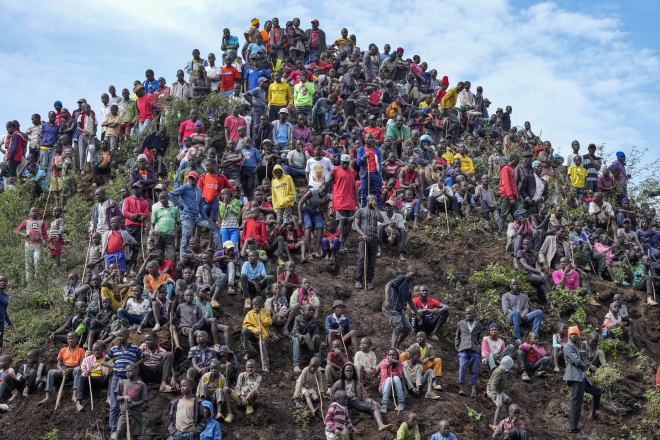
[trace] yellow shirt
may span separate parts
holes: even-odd
[[[274,82],[269,86],[268,93],[268,104],[274,106],[283,107],[287,105],[286,97],[290,103],[293,99],[290,86],[284,82],[280,83]]]
[[[271,318],[270,311],[264,308],[260,309],[259,317],[254,310],[250,310],[246,315],[244,319],[242,327],[249,329],[254,335],[259,329],[259,319],[261,322],[261,331],[263,339],[268,339],[269,336],[268,329],[272,324],[272,320]]]
[[[581,166],[572,165],[568,170],[567,174],[570,176],[571,185],[576,188],[580,189],[585,187],[585,185],[587,174],[587,170]]]
[[[99,358],[94,364],[90,374],[92,378],[93,377],[99,377],[103,375],[101,363],[103,360],[103,358]]]
[[[427,348],[426,346],[424,347],[419,346],[420,354],[420,359],[424,359],[426,356]]]
[[[441,157],[445,159],[447,162],[448,166],[452,166],[453,164],[454,156],[452,152],[448,150],[446,152],[441,155]]]
[[[459,158],[461,161],[461,170],[465,173],[470,173],[473,175],[475,171],[472,159],[467,156],[464,156],[460,154],[456,154],[453,158]]]
[[[458,96],[457,92],[455,88],[452,88],[448,90],[446,95],[442,98],[441,104],[441,108],[446,109],[452,109],[456,107],[457,100]]]

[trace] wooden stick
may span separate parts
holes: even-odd
[[[398,404],[395,399],[396,399],[395,393],[395,389],[393,383],[393,373],[390,373],[391,384],[392,394],[392,399],[397,409],[397,415],[401,414],[399,409]]]
[[[368,289],[367,288],[367,280],[366,282],[367,276],[367,261],[368,257],[367,252],[367,243],[365,239],[364,246],[364,260],[363,258],[364,276],[363,280],[364,290]]]
[[[347,357],[348,357],[348,353],[346,345],[345,346],[343,331],[341,334],[341,340]]]
[[[321,416],[324,417],[323,405],[322,400],[322,394],[320,385],[317,377],[315,373],[314,375],[317,386],[317,388],[319,395],[320,406],[321,412]]]
[[[56,411],[58,407],[63,393],[64,385],[66,380],[66,376],[64,372],[62,372],[62,379],[60,387],[58,393],[56,401],[56,403],[54,411]]]
[[[89,375],[88,378],[89,387],[90,391],[91,411],[93,412],[94,408],[93,399],[93,395],[91,379],[91,375]]]
[[[444,194],[443,197],[445,211],[446,219],[447,232],[449,235],[450,230],[449,229],[449,221],[447,207],[447,194]]]
[[[146,260],[145,251],[144,234],[144,230],[146,225],[144,221],[142,221],[141,228],[141,243],[142,251],[143,261]]]
[[[45,217],[47,209],[50,196],[51,192],[49,187],[48,195],[47,198],[43,213],[42,220],[43,221]]]
[[[92,236],[93,234],[94,233],[90,234],[88,246],[86,251],[86,255],[85,264],[82,277],[82,281],[84,282],[85,278],[85,273],[86,273],[89,256],[89,249],[91,246]]]
[[[262,371],[265,370],[264,359],[263,348],[262,343],[261,324],[260,315],[257,313],[259,329],[259,345],[261,361]]]
[[[130,425],[129,418],[130,420],[130,414],[129,409],[127,404],[125,403],[126,420],[127,440],[131,440]]]

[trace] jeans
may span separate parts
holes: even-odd
[[[45,390],[46,391],[52,392],[56,381],[59,382],[62,378],[62,371],[57,369],[53,369],[48,371],[46,383]],[[74,389],[77,389],[81,371],[79,368],[75,368],[68,376],[68,380],[73,379],[73,385]]]
[[[382,211],[382,202],[381,198],[382,186],[382,179],[380,173],[376,172],[369,172],[360,177],[361,184],[360,189],[361,207],[366,207],[366,199],[370,188],[372,194],[376,197],[377,205],[378,209]],[[367,182],[367,177],[369,178],[369,182]]]
[[[228,282],[228,276],[225,274],[221,274],[221,275],[217,277],[210,289],[212,293],[214,292],[216,287],[220,289],[222,289],[227,286]],[[232,264],[234,263],[229,263]]]
[[[401,378],[397,376],[393,376],[385,379],[381,388],[382,400],[381,405],[386,405],[389,401],[391,395],[392,389],[392,382],[394,387],[395,397],[398,403],[404,403],[405,401],[402,391],[402,385]]]
[[[517,203],[515,199],[511,200],[507,197],[501,197],[500,202],[499,233],[506,233],[506,225],[510,214],[513,218],[513,213],[517,210]]]
[[[491,352],[486,360],[486,362],[491,370],[497,367],[496,360],[501,361],[505,356],[509,356],[513,358],[516,353],[516,347],[513,345],[508,345],[502,352],[496,355]]]
[[[108,392],[110,400],[109,422],[111,433],[117,432],[117,426],[119,415],[120,410],[118,401],[117,396],[115,391],[120,380],[124,379],[113,374],[110,384]]]
[[[78,140],[79,164],[80,168],[78,169],[83,170],[86,162],[87,156],[88,151],[91,157],[95,156],[94,155],[95,151],[94,137],[89,142],[86,136],[81,134]]]
[[[419,199],[415,199],[413,203],[411,209],[410,209],[406,211],[402,211],[399,213],[403,214],[405,220],[414,220],[415,217],[419,216],[420,210],[420,203],[421,203]]]
[[[517,361],[519,368],[524,371],[531,372],[544,369],[548,365],[549,365],[552,359],[552,356],[546,356],[541,358],[537,361],[533,363],[530,363],[527,361],[525,352],[521,350],[518,350],[517,355]]]
[[[470,380],[470,385],[477,385],[479,364],[480,364],[480,353],[470,350],[463,350],[458,353],[459,361],[459,376],[458,378],[459,384],[465,384],[465,379],[466,373],[469,368]]]
[[[117,311],[117,319],[124,319],[131,324],[136,324],[144,327],[148,324],[150,319],[152,318],[153,312],[152,310],[147,311],[144,315],[136,315],[130,314],[125,310],[120,307]]]
[[[579,423],[583,401],[585,391],[593,396],[592,403],[592,410],[598,410],[600,406],[600,400],[602,392],[602,389],[592,384],[588,379],[584,378],[584,380],[580,382],[574,381],[567,381],[567,383],[571,388],[571,404],[569,416],[570,418],[570,432],[579,432]]]
[[[237,228],[221,228],[220,230],[222,242],[231,240],[234,245],[234,249],[238,249],[238,244],[240,237],[240,230]]]
[[[138,123],[138,133],[141,133],[149,127],[152,121],[148,119],[145,119],[145,121],[139,122]]]
[[[181,219],[182,236],[180,246],[180,258],[188,247],[189,240],[195,227],[199,227],[208,229],[212,232],[214,244],[216,249],[220,248],[222,239],[220,231],[220,227],[207,220],[199,218],[194,218],[189,215],[183,215]]]
[[[194,431],[191,431],[186,433],[182,433],[178,431],[177,431],[167,440],[193,440],[195,439],[195,435]]]
[[[40,262],[41,256],[41,244],[35,244],[26,242],[24,246],[25,252],[25,262],[26,280],[29,280],[33,276],[38,276],[38,266]]]
[[[530,312],[526,315],[528,319],[527,322],[532,322],[532,332],[538,333],[543,316],[543,312],[540,310],[537,310]],[[514,311],[507,314],[508,321],[513,324],[514,330],[514,335],[515,339],[519,339],[520,335],[521,315],[519,311]]]
[[[41,168],[45,170],[49,170],[50,168],[51,162],[55,152],[53,148],[49,150],[41,150]],[[47,174],[50,175],[50,173]]]
[[[293,347],[293,366],[300,365],[300,359],[301,345],[308,346],[297,337],[292,337],[291,339]],[[315,351],[314,356],[321,360],[321,339],[319,335],[315,335],[312,339]]]
[[[302,168],[293,168],[287,165],[283,165],[284,172],[285,174],[291,176],[292,178],[299,177],[306,177],[306,173],[304,169]]]

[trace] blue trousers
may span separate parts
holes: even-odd
[[[372,194],[376,197],[377,205],[378,209],[382,211],[382,202],[381,198],[382,186],[382,179],[380,173],[376,172],[369,172],[371,173],[366,173],[360,178],[361,180],[360,192],[361,198],[361,206],[366,208],[366,199],[369,194],[368,193],[370,188]],[[367,178],[369,179],[369,183],[367,182]]]
[[[188,247],[189,240],[196,226],[208,229],[212,232],[214,244],[216,249],[221,248],[222,243],[222,239],[219,226],[207,220],[198,218],[193,218],[185,214],[181,219],[182,234],[180,246],[180,258]]]
[[[237,228],[221,228],[220,232],[221,234],[221,238],[223,243],[230,240],[234,245],[234,249],[239,249],[238,244],[240,236],[240,230]]]
[[[538,333],[543,316],[543,312],[540,310],[535,310],[527,314],[527,323],[532,322],[532,331],[538,334]],[[514,337],[519,340],[520,334],[521,316],[519,311],[514,311],[508,314],[508,318],[509,322],[513,324],[514,330]]]
[[[459,379],[458,377],[459,384],[464,384],[466,374],[469,367],[470,381],[470,385],[476,385],[478,378],[478,372],[480,361],[480,353],[470,350],[464,350],[458,353],[459,361]]]
[[[392,397],[396,399],[397,403],[404,403],[405,401],[403,394],[403,390],[402,385],[401,378],[397,376],[393,376],[392,379],[390,377],[386,378],[381,388],[381,393],[383,397],[382,401],[382,405],[386,405],[389,401],[391,395],[392,389],[392,382],[393,380],[395,396]]]

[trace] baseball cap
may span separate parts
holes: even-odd
[[[229,249],[234,248],[234,245],[232,241],[230,240],[228,240],[223,243],[223,249]]]
[[[259,78],[258,82],[260,83],[264,82],[268,82],[268,79],[264,77],[260,77],[262,78]]]
[[[281,108],[278,113],[280,114],[282,113],[289,114],[289,113],[287,109],[288,108]]]
[[[132,188],[135,187],[142,188],[142,183],[138,181],[134,182],[131,186]]]
[[[342,154],[340,158],[341,162],[350,162],[350,155],[346,154]]]
[[[84,98],[80,98],[77,102],[77,103],[81,103],[86,102],[86,99]]]
[[[491,103],[491,102],[488,98],[484,98],[484,104],[486,102]]]
[[[319,24],[319,20],[318,19],[314,19],[310,22],[313,23]]]
[[[198,173],[194,171],[192,171],[188,173],[187,178],[193,178],[198,179],[199,177]]]

